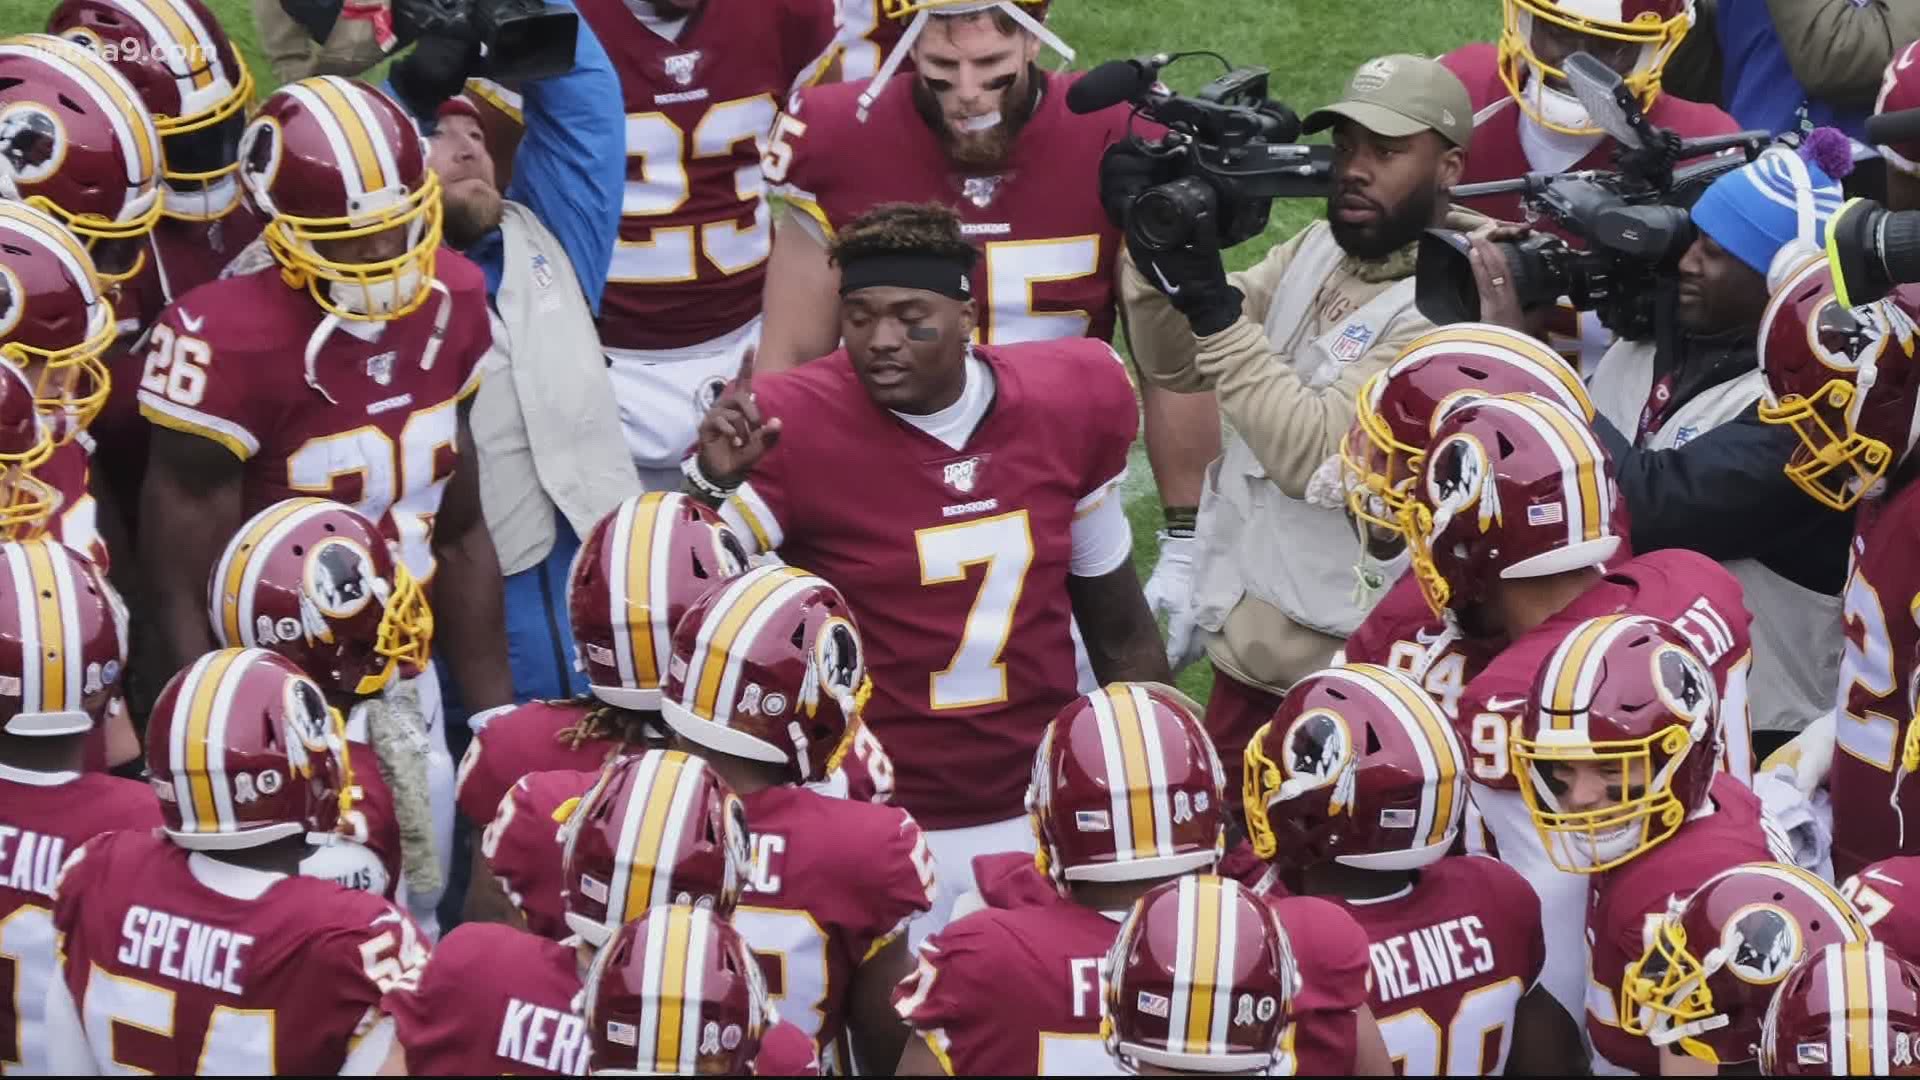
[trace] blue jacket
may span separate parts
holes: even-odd
[[[524,132],[515,155],[512,179],[503,197],[528,206],[560,242],[568,254],[592,312],[598,315],[621,213],[626,171],[624,98],[611,60],[584,18],[578,22],[574,68],[564,74],[521,84],[520,89]],[[485,273],[490,297],[501,282],[504,245],[498,229],[464,251]],[[554,0],[571,7],[571,0]]]
[[[1809,94],[1792,68],[1766,0],[1720,0],[1716,28],[1723,60],[1721,102],[1743,129],[1763,129],[1777,134],[1820,126],[1832,126],[1857,139],[1864,137],[1864,124],[1872,109],[1858,105],[1838,106]]]

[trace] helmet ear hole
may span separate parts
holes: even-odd
[[[1365,747],[1367,755],[1378,754],[1382,748],[1382,743],[1373,724],[1366,724],[1366,736]]]
[[[791,636],[791,645],[796,648],[800,648],[804,645],[806,627],[804,623],[797,624]]]
[[[1496,432],[1496,440],[1499,456],[1503,459],[1511,456],[1514,452],[1514,445],[1504,432]]]

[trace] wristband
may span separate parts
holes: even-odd
[[[722,485],[714,482],[707,477],[699,463],[697,454],[682,459],[681,471],[689,483],[701,494],[717,503],[725,501],[741,485],[737,482],[731,485]]]
[[[1165,530],[1168,534],[1179,537],[1188,538],[1194,536],[1197,520],[1197,508],[1168,506],[1163,509],[1163,515]]]

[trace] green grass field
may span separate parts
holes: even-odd
[[[1078,53],[1074,67],[1089,67],[1108,59],[1161,51],[1214,50],[1238,65],[1262,64],[1272,69],[1271,92],[1303,113],[1336,97],[1356,65],[1371,57],[1397,51],[1438,55],[1464,42],[1493,39],[1500,22],[1499,0],[1220,0],[1212,4],[1194,0],[1056,0],[1048,21]],[[1128,508],[1135,532],[1135,559],[1143,581],[1152,568],[1161,513],[1144,454],[1137,447],[1128,485]],[[1243,267],[1323,212],[1319,201],[1278,205],[1265,236],[1228,253],[1229,268]],[[271,71],[258,47],[248,0],[207,0],[246,55],[264,94],[271,88]],[[0,33],[42,30],[51,0],[0,0]],[[1179,64],[1169,75],[1175,86],[1190,90],[1218,72],[1206,59],[1198,58]],[[1184,689],[1204,700],[1211,678],[1204,662],[1188,669],[1180,680]]]

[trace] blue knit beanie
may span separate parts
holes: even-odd
[[[1808,240],[1817,247],[1825,243],[1824,224],[1844,201],[1843,188],[1816,163],[1802,160],[1790,148],[1770,148],[1757,159],[1715,181],[1690,210],[1693,223],[1718,244],[1761,275],[1768,275],[1778,252],[1801,236],[1799,191],[1804,183],[1811,196],[1812,219]]]

